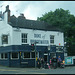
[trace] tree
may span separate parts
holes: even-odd
[[[67,45],[68,55],[75,55],[75,49],[71,47],[74,47],[75,45],[75,38],[74,40],[75,36],[75,16],[71,14],[70,14],[69,10],[65,10],[61,8],[60,9],[56,9],[54,12],[50,11],[51,12],[46,13],[43,15],[41,16],[43,17],[37,17],[37,20],[40,21],[44,21],[53,26],[58,27],[63,30],[64,34],[65,38],[64,36],[66,43],[67,41]]]

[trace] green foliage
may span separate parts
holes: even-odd
[[[38,16],[37,20],[42,21],[44,21],[55,26],[61,27],[62,26],[65,24],[69,23],[69,11],[67,9],[66,11],[61,8],[60,9],[56,9],[54,12],[50,11],[51,12],[46,13],[43,15],[41,15],[43,16],[39,18]]]
[[[65,10],[61,8],[60,9],[56,9],[54,12],[52,11],[49,12],[44,14],[44,15],[41,16],[43,17],[38,17],[37,20],[40,21],[44,21],[53,26],[59,27],[59,28],[63,30],[64,34],[65,38],[64,36],[66,43],[67,41],[67,43],[66,47],[67,45],[68,55],[75,55],[75,48],[71,48],[75,46],[75,16],[71,14],[70,14],[69,10]]]

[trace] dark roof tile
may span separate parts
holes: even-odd
[[[14,19],[10,18],[10,20],[11,24],[9,24],[13,27],[17,27],[21,28],[32,29],[40,30],[44,30],[48,31],[46,30],[53,31],[60,31],[60,29],[52,26],[53,25],[49,25],[48,23],[41,21],[33,20],[23,19],[17,18],[19,19],[13,18]],[[16,20],[16,21],[15,22],[15,20]]]

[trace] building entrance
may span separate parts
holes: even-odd
[[[48,54],[44,54],[44,61],[47,62],[48,60]]]

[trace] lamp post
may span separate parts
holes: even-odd
[[[50,45],[48,45],[48,61],[49,63],[50,55]]]
[[[35,69],[36,67],[36,44],[39,43],[35,41],[34,45],[35,43]]]

